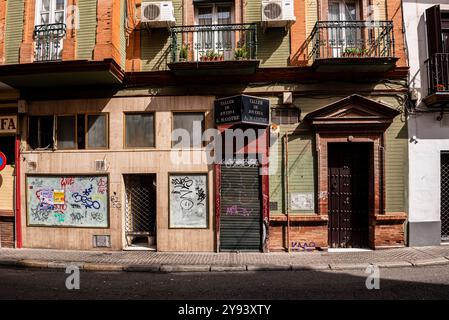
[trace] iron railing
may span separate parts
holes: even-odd
[[[390,57],[394,57],[394,46],[393,25],[392,21],[318,21],[315,25],[310,37],[312,49],[309,58],[313,60],[317,59],[340,58],[356,58],[367,57],[371,58]]]
[[[256,24],[223,24],[219,25],[179,26],[170,28],[171,40],[171,52],[170,56],[171,62],[223,61],[253,59],[257,59],[257,28]]]
[[[449,152],[444,152],[444,150],[441,154],[441,170],[440,174],[441,178],[441,235],[441,241],[449,241]]]
[[[53,24],[37,25],[34,30],[35,52],[35,62],[57,61],[62,59],[62,41],[66,34],[66,25],[63,23],[55,23]]]
[[[427,67],[428,83],[428,95],[438,92],[449,92],[449,53],[435,53],[430,58],[425,61]]]

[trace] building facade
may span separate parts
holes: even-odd
[[[408,131],[405,115],[408,70],[403,33],[401,2],[396,0],[382,2],[358,1],[217,1],[177,0],[165,2],[110,0],[85,1],[81,0],[0,0],[0,31],[5,35],[0,40],[0,81],[20,92],[9,105],[18,111],[4,107],[5,113],[17,116],[15,155],[20,160],[13,173],[15,201],[11,211],[16,247],[93,250],[151,249],[161,251],[275,251],[338,248],[372,248],[404,246],[407,215],[407,178]]]
[[[449,240],[449,213],[448,190],[449,182],[448,163],[449,138],[448,134],[449,122],[446,112],[448,93],[448,45],[447,38],[449,6],[449,2],[445,1],[436,2],[410,1],[404,1],[404,10],[407,44],[409,49],[410,69],[409,83],[411,92],[408,121],[409,128],[409,245],[434,245]]]

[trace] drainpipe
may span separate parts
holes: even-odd
[[[287,131],[284,136],[285,161],[284,165],[285,175],[285,191],[286,197],[285,195],[286,202],[285,202],[287,218],[287,246],[288,252],[291,252],[290,239],[290,224],[289,203],[289,177],[288,156],[288,138],[289,134]]]
[[[21,164],[20,157],[20,134],[17,134],[15,142],[15,207],[16,237],[16,248],[22,248],[22,244],[21,213],[21,191],[20,193],[21,185],[20,180],[21,176],[20,169]]]

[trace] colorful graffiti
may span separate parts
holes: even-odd
[[[107,176],[31,176],[27,176],[27,194],[28,224],[32,226],[53,226],[76,227],[108,227],[108,197],[107,193],[108,183]]]

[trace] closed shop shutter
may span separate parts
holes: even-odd
[[[261,185],[258,167],[237,167],[227,168],[223,165],[221,170],[220,229],[220,249],[223,251],[229,250],[256,251],[261,251],[261,226],[262,222],[261,203]]]
[[[14,217],[0,217],[0,235],[1,247],[6,248],[13,248],[14,246]]]

